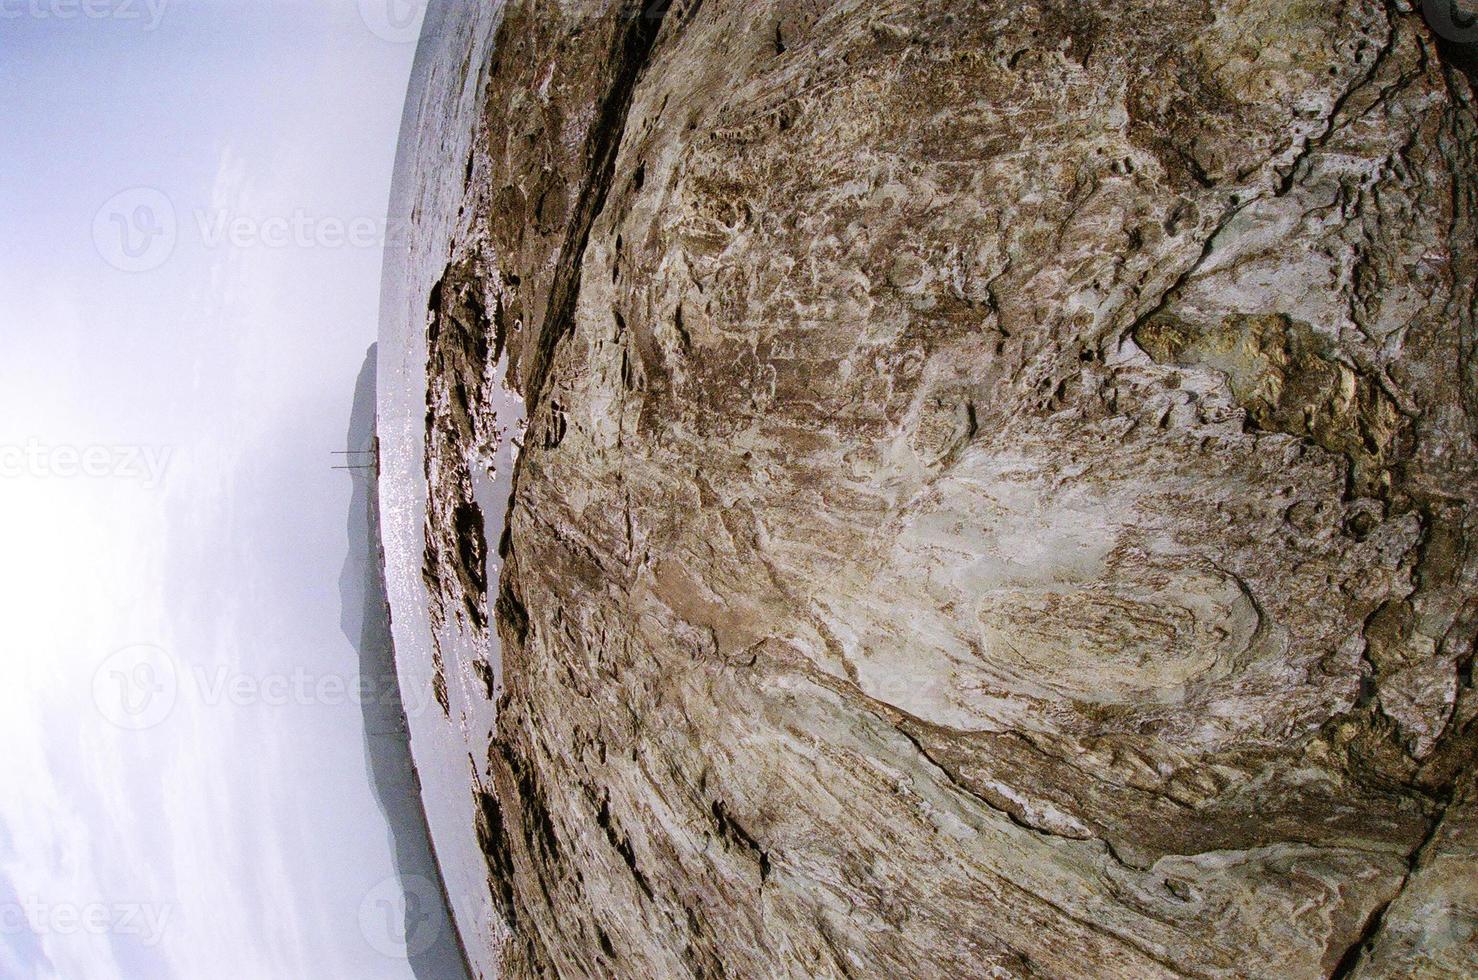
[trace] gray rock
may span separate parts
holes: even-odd
[[[426,574],[439,607],[502,639],[504,690],[480,825],[494,895],[513,932],[507,976],[1195,977],[1468,976],[1478,972],[1473,653],[1478,620],[1478,360],[1478,154],[1470,64],[1402,4],[943,2],[939,0],[510,0],[487,81],[486,142],[469,174],[480,222],[432,303]],[[469,471],[488,455],[490,378],[505,368],[529,415],[506,528],[472,512]],[[502,569],[489,582],[483,545],[501,534]]]

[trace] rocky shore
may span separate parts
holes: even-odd
[[[505,977],[1463,977],[1478,974],[1478,698],[1471,675],[1478,620],[1478,124],[1471,56],[1403,3],[968,3],[931,0],[508,0],[487,71],[481,137],[463,175],[474,217],[428,302],[425,566],[434,624],[452,620],[497,642],[502,662],[485,666],[498,717],[477,806],[493,899],[509,930]],[[480,502],[476,482],[510,437],[520,444],[506,515]],[[527,430],[491,410],[506,387],[527,406]]]

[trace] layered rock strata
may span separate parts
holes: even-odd
[[[495,897],[514,934],[503,963],[508,977],[1457,977],[1478,973],[1474,649],[1478,620],[1478,361],[1478,166],[1471,59],[1402,4],[946,2],[942,0],[509,0],[488,74],[485,143],[467,170],[482,221],[432,300],[426,573],[440,606],[501,639],[503,685],[480,826]],[[487,385],[504,373],[529,413],[506,522],[475,507],[470,475],[487,455]]]

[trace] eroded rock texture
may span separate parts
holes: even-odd
[[[476,571],[438,575],[439,588],[483,608],[503,639],[505,684],[482,828],[495,892],[517,936],[505,955],[508,976],[1192,977],[1463,976],[1478,972],[1478,792],[1474,789],[1478,387],[1475,382],[1478,172],[1472,80],[1416,13],[1391,3],[877,0],[510,0],[489,82],[485,157],[476,169],[487,235],[455,279],[477,294],[459,320],[498,333],[433,363],[434,494],[432,537],[456,554],[459,466],[477,454],[476,390],[464,353],[506,358],[530,419],[492,597],[479,596]]]

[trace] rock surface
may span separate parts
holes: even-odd
[[[481,232],[461,245],[431,307],[427,571],[439,609],[502,638],[504,687],[480,823],[495,897],[515,934],[503,957],[506,976],[733,977],[1454,977],[1478,974],[1478,816],[1472,664],[1478,620],[1478,298],[1478,152],[1469,66],[1401,4],[867,0],[509,0],[487,84],[486,143],[468,166]],[[485,526],[468,475],[489,455],[489,386],[505,372],[529,413],[506,526]]]

